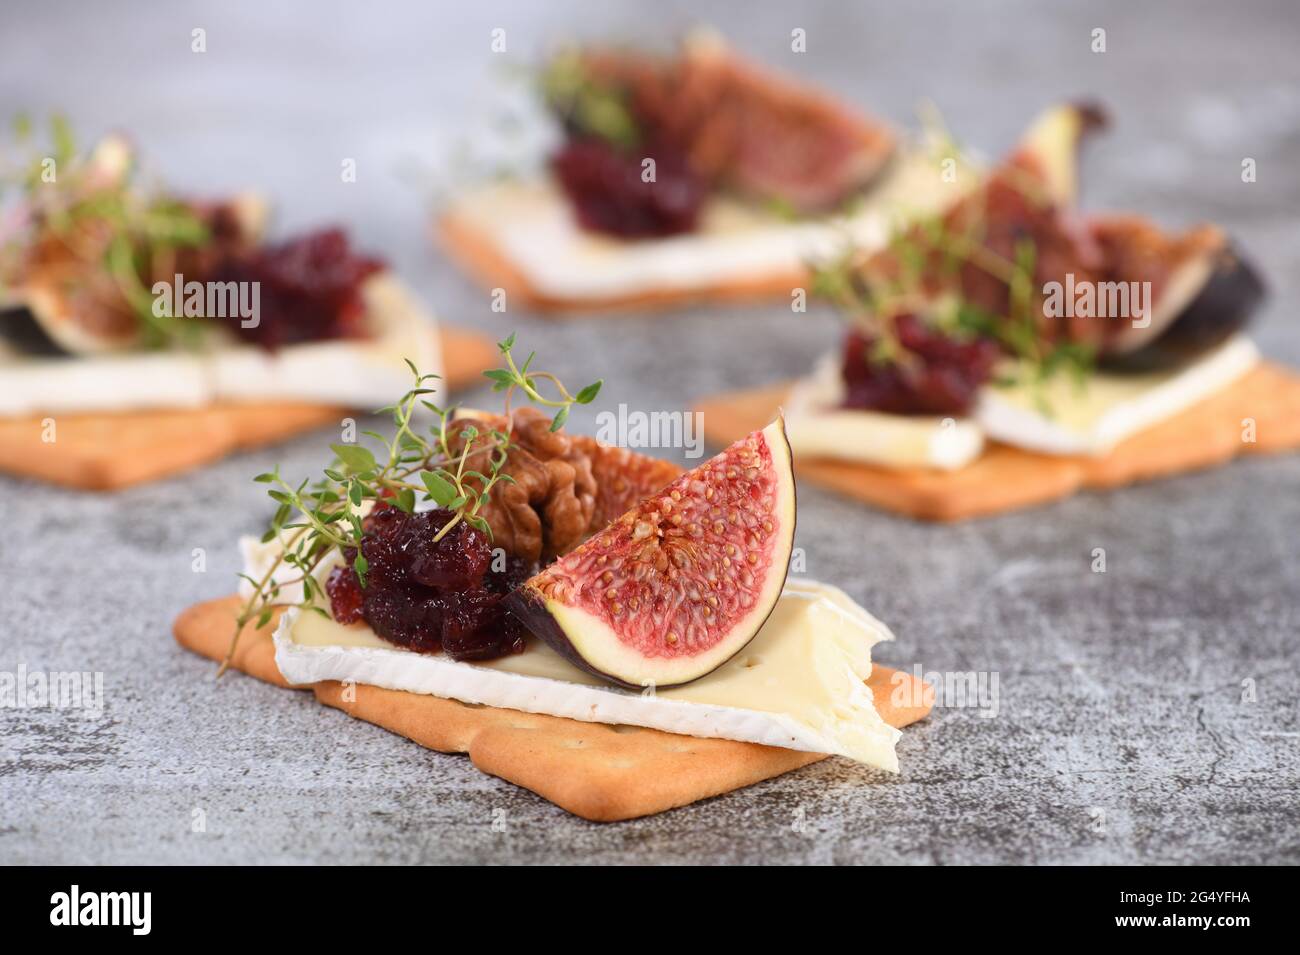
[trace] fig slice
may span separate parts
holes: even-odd
[[[1110,371],[1141,372],[1174,368],[1188,363],[1244,329],[1266,296],[1266,288],[1257,270],[1218,227],[1202,225],[1177,234],[1165,232],[1136,216],[1105,216],[1096,218],[1091,226],[1105,253],[1113,277],[1126,282],[1150,281],[1152,298],[1146,324],[1121,323],[1104,343],[1098,358],[1101,365]]]
[[[600,532],[540,572],[507,598],[510,609],[530,630],[576,666],[620,686],[665,688],[693,681],[719,667],[748,644],[771,614],[785,583],[795,530],[796,498],[791,456],[783,419],[777,419],[640,502]]]
[[[1009,160],[1009,165],[1026,169],[1041,182],[1046,191],[1046,198],[1059,208],[1068,210],[1077,206],[1080,190],[1079,166],[1082,144],[1089,133],[1105,128],[1109,121],[1105,110],[1097,104],[1089,102],[1061,104],[1044,111],[1024,133]]]

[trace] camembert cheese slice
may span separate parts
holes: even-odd
[[[0,355],[0,415],[198,408],[217,401],[305,401],[371,410],[386,404],[408,387],[412,376],[404,360],[408,358],[424,373],[441,373],[442,359],[435,321],[416,297],[389,272],[369,278],[361,289],[377,335],[367,340],[328,341],[290,345],[271,353],[252,345],[225,346],[202,352],[115,353],[91,356],[35,358],[18,355]]]
[[[796,456],[831,458],[896,468],[926,468],[955,471],[976,459],[983,450],[985,436],[977,424],[965,418],[929,416],[909,416],[842,408],[844,389],[837,355],[823,356],[811,376],[799,382],[791,393],[785,412],[788,439]]]
[[[769,620],[746,648],[718,670],[690,684],[665,690],[633,692],[615,688],[574,667],[539,641],[532,641],[524,653],[489,662],[456,662],[444,656],[415,653],[383,641],[363,624],[345,626],[319,614],[295,609],[284,614],[275,633],[276,663],[289,683],[308,684],[323,680],[349,681],[480,704],[593,722],[642,726],[685,735],[740,740],[810,752],[837,754],[893,772],[898,769],[894,746],[901,734],[881,719],[865,681],[871,673],[871,646],[893,637],[887,628],[838,589],[821,583],[790,581]]]
[[[1042,382],[988,387],[983,390],[974,416],[990,438],[1030,450],[1055,455],[1104,455],[1122,441],[1165,420],[1224,389],[1252,369],[1259,361],[1258,349],[1248,338],[1238,335],[1184,368],[1171,371],[1136,374],[1094,373],[1081,383],[1064,373]]]

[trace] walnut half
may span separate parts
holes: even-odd
[[[526,407],[514,410],[511,416],[512,446],[502,472],[514,480],[497,484],[479,511],[492,529],[494,544],[517,558],[547,563],[570,550],[646,496],[662,488],[680,473],[678,465],[598,442],[592,437],[550,431],[550,418],[538,408]],[[505,430],[505,418],[497,416],[486,418],[456,418],[449,443],[455,454],[462,450],[464,425],[474,425],[482,433],[494,428]],[[467,466],[486,472],[487,451],[472,453]]]

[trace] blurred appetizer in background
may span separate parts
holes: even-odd
[[[957,187],[937,174],[940,159],[920,145],[907,142],[886,124],[809,87],[744,60],[712,32],[696,32],[670,57],[624,48],[578,48],[559,52],[542,67],[539,85],[560,136],[543,173],[471,189],[451,200],[440,219],[441,238],[449,254],[488,287],[503,287],[539,310],[572,311],[678,304],[691,300],[788,296],[808,279],[808,261],[828,258],[851,240],[861,248],[879,248],[896,218],[935,212],[954,197]]]
[[[245,541],[241,594],[192,607],[178,618],[174,633],[183,646],[281,686],[312,687],[321,700],[438,750],[469,752],[476,764],[589,818],[608,820],[644,815],[737,788],[833,754],[896,772],[898,727],[924,717],[931,703],[921,680],[871,665],[871,646],[893,635],[834,586],[787,579],[797,515],[791,457],[780,419],[754,432],[691,472],[563,429],[571,405],[594,400],[600,381],[572,395],[556,377],[512,356],[513,338],[502,343],[503,367],[487,372],[505,399],[500,413],[433,408],[438,421],[425,430],[411,426],[413,408],[426,401],[424,375],[392,409],[394,436],[365,445],[335,445],[336,458],[316,484],[287,480],[277,472],[260,475],[278,509],[265,536]]]
[[[467,334],[441,335],[432,317],[379,259],[354,250],[342,229],[326,229],[274,243],[265,241],[266,204],[251,194],[218,201],[192,201],[145,182],[129,141],[110,135],[82,156],[64,123],[54,122],[52,149],[43,154],[20,123],[19,145],[31,158],[5,157],[3,219],[0,223],[0,470],[83,487],[115,487],[183,470],[238,447],[266,443],[339,418],[347,409],[372,410],[407,376],[406,357],[432,369],[478,367],[491,345]]]
[[[1085,486],[1110,486],[1202,467],[1242,453],[1300,446],[1300,376],[1263,362],[1243,330],[1265,295],[1261,277],[1220,229],[1207,224],[1172,233],[1137,215],[1081,213],[1077,208],[1079,145],[1086,133],[1104,124],[1102,111],[1091,105],[1067,105],[1045,112],[1007,159],[943,212],[898,230],[882,250],[856,251],[819,275],[817,289],[838,305],[851,325],[840,348],[793,388],[726,396],[705,403],[705,427],[719,443],[782,403],[802,474],[883,506],[921,517],[951,520],[1061,497]]]

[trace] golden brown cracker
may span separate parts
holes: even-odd
[[[794,288],[806,285],[810,275],[802,269],[785,272],[765,272],[749,279],[724,281],[686,288],[671,288],[595,297],[570,297],[553,295],[537,288],[492,240],[465,217],[447,213],[436,224],[437,240],[447,255],[476,282],[486,289],[502,288],[512,300],[538,312],[553,313],[553,317],[598,312],[609,314],[651,309],[680,307],[699,302],[741,302],[788,298]]]
[[[0,418],[0,471],[85,490],[113,490],[187,471],[241,449],[260,446],[339,419],[344,410],[302,403],[265,403],[256,405],[214,405],[200,409],[127,412],[108,414],[60,414],[51,418],[56,440],[46,441],[43,418]]]
[[[697,738],[637,727],[600,724],[459,702],[421,694],[327,681],[312,688],[321,702],[438,751],[467,753],[479,769],[531,790],[572,813],[594,821],[614,821],[652,814],[747,786],[819,760],[826,756],[727,740]],[[215,660],[225,656],[240,598],[227,597],[190,607],[177,618],[173,630],[180,645]],[[925,718],[933,704],[933,688],[911,675],[876,665],[869,681],[880,717],[898,729]],[[275,685],[286,686],[274,664],[273,619],[266,627],[243,634],[234,666]]]
[[[173,624],[173,635],[181,646],[212,660],[223,661],[228,653],[236,619],[242,604],[240,596],[232,596],[206,601],[187,608],[179,614]],[[252,622],[243,628],[231,664],[233,668],[263,681],[285,688],[295,688],[283,678],[276,664],[272,637],[283,608],[273,608],[271,618],[265,627],[258,628]]]
[[[500,353],[494,341],[481,333],[453,326],[439,325],[444,379],[449,389],[458,390],[472,387],[477,384],[484,384],[483,371],[498,367],[500,360]]]
[[[85,490],[112,490],[184,472],[237,451],[264,446],[338,421],[349,412],[345,408],[300,402],[263,402],[255,403],[217,403],[204,408],[52,415],[55,441],[48,440],[45,416],[0,417],[0,471]],[[473,384],[484,369],[496,365],[496,345],[479,334],[452,328],[441,328],[445,378],[451,389]]]
[[[1038,454],[991,442],[977,461],[955,472],[916,468],[894,469],[858,463],[796,456],[797,477],[901,514],[925,520],[953,521],[1018,509],[1070,496],[1082,489],[1100,489],[1184,473],[1220,464],[1240,454],[1265,453],[1300,448],[1300,375],[1280,366],[1264,363],[1221,392],[1132,437],[1103,457],[1063,457]],[[705,438],[722,447],[767,424],[787,398],[788,384],[715,396],[696,404],[702,414]],[[1242,439],[1252,422],[1254,442]]]

